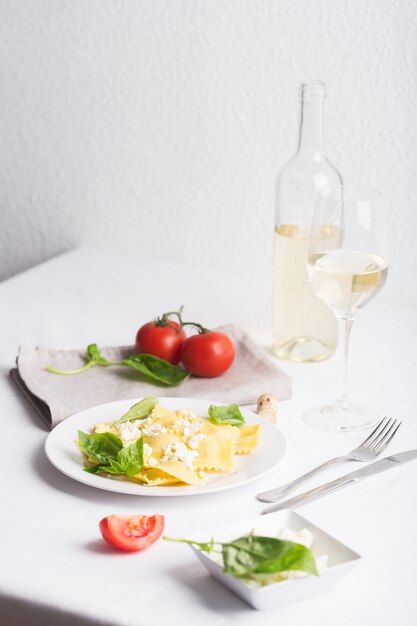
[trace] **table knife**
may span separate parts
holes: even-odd
[[[370,464],[366,467],[347,474],[337,479],[303,493],[299,495],[281,502],[272,506],[268,507],[261,512],[265,514],[284,509],[290,509],[312,501],[346,486],[360,481],[367,477],[384,471],[408,462],[417,458],[417,450],[409,450],[393,455],[384,458]]]

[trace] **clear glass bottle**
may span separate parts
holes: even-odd
[[[318,192],[323,188],[342,184],[341,176],[325,156],[323,124],[324,103],[326,92],[324,82],[315,81],[301,84],[301,116],[299,142],[297,153],[281,170],[277,186],[277,206],[275,231],[273,306],[273,350],[276,356],[292,361],[305,362],[319,361],[330,357],[336,349],[338,332],[336,319],[329,308],[315,295],[308,281],[306,266],[309,231]],[[341,235],[330,226],[322,232],[324,250],[330,240]]]

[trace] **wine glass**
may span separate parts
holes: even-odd
[[[340,392],[334,403],[310,409],[304,416],[304,420],[313,427],[331,431],[350,431],[363,429],[372,426],[379,418],[375,410],[351,404],[347,391],[347,371],[349,336],[353,322],[359,310],[381,290],[386,281],[388,270],[386,254],[386,226],[382,196],[378,191],[367,188],[356,188],[342,185],[323,189],[318,196],[309,241],[307,267],[309,280],[315,294],[331,308],[339,323],[339,332],[344,354],[344,360]]]

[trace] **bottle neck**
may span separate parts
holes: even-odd
[[[324,155],[325,150],[324,141],[324,97],[321,95],[308,96],[303,94],[302,100],[300,128],[298,152],[303,152],[320,153]]]

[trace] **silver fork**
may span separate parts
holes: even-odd
[[[388,445],[401,425],[401,421],[395,420],[391,418],[384,417],[381,421],[368,437],[357,447],[345,456],[340,456],[329,460],[296,479],[286,484],[274,489],[257,494],[258,499],[264,502],[275,502],[292,491],[298,486],[330,465],[339,464],[348,461],[354,461],[365,462],[370,461],[377,457]]]

